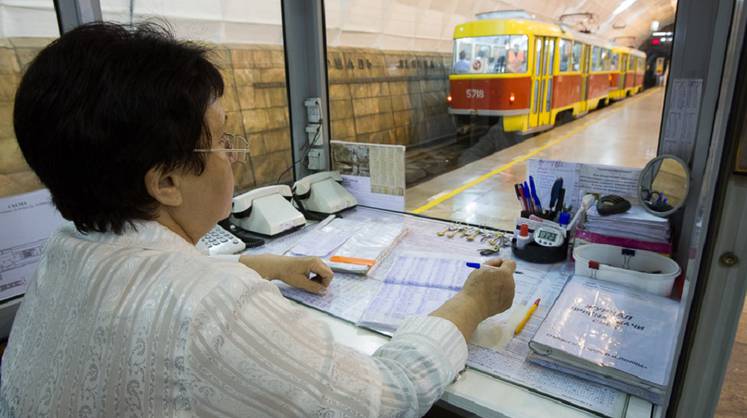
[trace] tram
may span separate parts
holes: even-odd
[[[490,124],[501,123],[504,131],[525,134],[552,128],[559,119],[578,118],[599,107],[638,93],[642,90],[646,61],[645,53],[635,49],[614,45],[602,38],[572,30],[561,24],[534,19],[527,14],[512,13],[508,18],[494,13],[478,15],[478,20],[457,25],[454,32],[454,56],[449,82],[448,106],[459,128],[474,123],[474,118],[486,118]]]

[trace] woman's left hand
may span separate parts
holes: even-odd
[[[274,279],[280,280],[291,286],[305,290],[313,293],[324,294],[333,277],[333,271],[318,257],[295,257],[271,255],[267,255],[249,256],[240,256],[240,262],[256,271],[264,278],[269,280]]]

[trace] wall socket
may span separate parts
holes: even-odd
[[[324,152],[324,148],[312,148],[308,154],[308,169],[320,171],[328,169],[327,162],[326,153]]]

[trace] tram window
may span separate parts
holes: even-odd
[[[25,69],[43,48],[58,38],[59,32],[56,22],[54,4],[52,0],[33,1],[33,8],[26,5],[30,2],[19,2],[15,5],[0,1],[0,197],[10,196],[42,189],[44,186],[28,165],[18,144],[13,126],[13,103],[17,87]],[[6,222],[2,228],[3,238],[10,227]],[[1,265],[7,261],[13,260],[4,256]]]
[[[476,74],[483,73],[523,73],[527,71],[527,36],[523,35],[502,36],[467,38],[457,39],[454,52],[453,73],[461,74],[466,73]]]
[[[609,71],[610,69],[610,62],[609,60],[610,50],[606,48],[601,50],[601,60],[602,70],[605,71]]]
[[[476,58],[473,62],[473,66],[472,71],[478,73],[484,73],[489,72],[490,66],[493,65],[494,59],[491,54],[491,46],[484,44],[476,44],[475,47]],[[479,66],[474,62],[479,61]]]
[[[628,60],[628,71],[634,71],[635,69],[635,59],[631,54],[630,57]]]
[[[571,41],[563,39],[559,39],[559,53],[560,57],[559,66],[559,71],[564,72],[568,71],[570,67],[572,45]]]
[[[580,66],[583,47],[583,44],[577,42],[573,42],[572,59],[572,67],[573,71],[580,71]]]
[[[471,40],[462,39],[458,39],[455,45],[454,62],[452,72],[457,74],[470,72],[472,58],[473,46]]]
[[[616,71],[618,70],[618,66],[619,54],[613,52],[611,55],[610,64],[610,68],[612,71]]]
[[[514,35],[509,37],[511,48],[507,53],[507,63],[505,72],[510,73],[523,73],[527,71],[527,53],[528,37],[525,35]]]
[[[601,56],[601,48],[596,46],[592,48],[592,71],[601,71],[602,69]]]

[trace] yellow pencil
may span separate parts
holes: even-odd
[[[521,322],[519,323],[514,332],[514,336],[518,335],[522,330],[532,315],[536,310],[537,309],[540,302],[540,298],[539,298],[535,300],[535,301],[529,308],[527,312]]]

